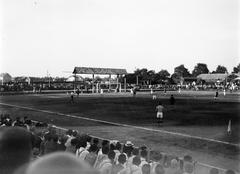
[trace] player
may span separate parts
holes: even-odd
[[[136,88],[133,88],[133,97],[137,96],[136,95]]]
[[[72,91],[70,94],[71,99],[70,97],[70,103],[74,103],[74,93]]]
[[[219,90],[217,90],[214,97],[215,101],[217,99],[219,94],[218,91]]]
[[[173,105],[175,104],[175,99],[173,95],[171,95],[170,100],[170,104]]]
[[[159,102],[159,103],[156,107],[157,115],[156,116],[158,124],[161,125],[163,122],[163,113],[164,107],[163,107],[161,102]]]
[[[79,97],[80,91],[78,87],[76,91],[78,97]]]

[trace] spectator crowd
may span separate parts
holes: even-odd
[[[194,161],[191,156],[187,155],[182,159],[173,156],[165,155],[159,152],[152,151],[146,146],[136,147],[131,141],[127,141],[123,144],[116,140],[103,140],[86,134],[82,134],[74,130],[69,130],[64,133],[58,133],[57,129],[55,126],[44,123],[31,120],[28,117],[12,119],[9,115],[1,115],[0,126],[0,173],[3,174],[86,174],[156,174],[191,174],[195,173],[194,168]],[[209,174],[216,174],[220,173],[216,167],[209,170]],[[234,170],[227,170],[224,174],[235,174]]]

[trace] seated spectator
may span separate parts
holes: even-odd
[[[184,165],[184,170],[183,174],[192,174],[194,170],[194,168],[192,164],[188,163],[189,164]]]
[[[67,136],[66,135],[62,135],[59,139],[59,141],[57,147],[58,151],[65,151],[66,149],[66,148],[65,144],[67,140]]]
[[[77,157],[82,160],[84,160],[86,156],[89,152],[87,149],[87,141],[83,139],[84,140],[79,140],[76,146],[76,157]]]
[[[12,127],[10,128],[2,128],[0,132],[0,173],[3,174],[12,174],[15,170],[23,165],[28,163],[30,161],[32,152],[31,142],[31,138],[30,133],[25,130],[25,129],[18,127]]]
[[[209,172],[209,174],[219,174],[219,170],[215,168],[211,168]]]
[[[106,158],[100,163],[98,168],[101,174],[111,174],[112,170],[112,166],[114,162],[115,154],[115,152],[113,151],[109,151],[107,158]]]
[[[141,168],[144,164],[148,164],[147,159],[148,151],[146,150],[142,150],[140,153],[141,158],[140,156],[141,162],[140,166]]]
[[[102,147],[102,153],[98,153],[98,155],[96,161],[94,165],[95,168],[98,169],[100,164],[103,163],[101,162],[109,157],[107,156],[109,152],[109,146],[106,145]]]
[[[93,138],[93,144],[94,144],[98,146],[99,144],[99,139],[97,138]]]
[[[72,140],[71,138],[70,146],[67,146],[65,151],[68,152],[75,154],[76,152],[76,146],[78,142],[77,138],[73,138]],[[65,144],[66,146],[66,143]]]
[[[123,148],[123,152],[127,154],[128,158],[131,156],[133,148],[133,144],[134,145],[131,141],[128,141],[124,144]]]
[[[138,166],[141,164],[141,160],[140,157],[137,156],[133,158],[133,161],[131,166],[130,167],[130,172],[133,174],[141,174],[142,170],[141,172],[141,167]]]
[[[177,171],[180,171],[179,163],[177,159],[172,159],[170,163],[170,167],[167,169],[166,168],[166,173],[169,174],[175,174],[179,172]]]
[[[97,158],[97,154],[98,148],[96,144],[92,144],[94,145],[91,145],[89,149],[89,153],[87,154],[86,155],[85,159],[84,159],[89,165],[93,167]]]
[[[115,150],[114,151],[116,155],[115,156],[115,163],[118,163],[118,158],[121,153],[121,150],[122,146],[120,142],[117,142],[115,146]]]
[[[26,170],[26,174],[96,174],[98,173],[95,169],[91,168],[86,164],[82,161],[80,161],[72,154],[67,153],[63,152],[55,152],[57,153],[52,153],[36,160],[32,163],[29,166]]]
[[[20,117],[16,117],[16,119],[17,120],[13,121],[12,126],[16,126],[23,127],[24,125],[22,121],[21,122]]]
[[[157,166],[155,165],[162,164],[163,164],[162,158],[163,160],[163,155],[159,152],[154,151],[150,151],[150,159],[152,160],[150,164],[151,166],[151,170],[155,170],[153,169]]]
[[[150,168],[151,170],[150,164],[144,164],[141,169],[142,169],[142,174],[150,174]]]
[[[159,164],[155,166],[153,174],[165,174],[165,172],[164,167],[160,164]]]
[[[118,159],[118,163],[117,164],[113,164],[112,170],[112,174],[117,174],[126,168],[125,166],[126,160],[126,155],[122,153],[122,154],[119,155]]]
[[[102,144],[100,150],[99,148],[98,154],[102,154],[102,148],[106,146],[110,147],[109,146],[110,142],[107,140],[103,140],[101,144]]]
[[[57,151],[58,149],[58,136],[55,134],[54,134],[50,136],[47,136],[47,140],[45,144],[44,153],[45,154],[51,153]]]
[[[127,162],[127,166],[133,165],[132,164],[133,158],[139,155],[139,149],[136,147],[134,147],[133,151],[132,149],[132,153],[131,157],[128,158]]]
[[[236,173],[232,170],[227,170],[226,169],[225,174],[234,174]]]

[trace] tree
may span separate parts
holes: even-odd
[[[235,67],[233,69],[233,73],[239,73],[240,71],[240,63]]]
[[[223,66],[219,65],[218,65],[215,72],[214,70],[212,73],[227,73],[227,68]]]
[[[172,79],[175,83],[179,83],[183,77],[190,77],[191,75],[188,70],[189,69],[185,68],[183,64],[179,66],[174,68],[174,72],[171,77]]]
[[[154,70],[149,70],[147,73],[147,77],[148,75],[147,80],[149,80],[149,84],[155,84],[155,80],[154,82],[155,78],[155,74],[156,75]]]
[[[209,73],[209,71],[206,64],[202,63],[198,63],[194,68],[193,72],[192,70],[192,74],[195,78],[196,77],[200,74],[204,74]]]
[[[170,73],[166,70],[163,70],[159,71],[159,72],[155,74],[155,80],[153,80],[157,83],[160,83],[168,79],[170,75]]]
[[[190,75],[190,74],[187,68],[184,67],[184,65],[179,65],[181,66],[175,67],[173,76],[178,77],[176,78],[185,77],[189,77]]]

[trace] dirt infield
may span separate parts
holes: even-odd
[[[156,101],[152,101],[150,94],[137,94],[136,98],[126,95],[83,95],[76,99],[74,104],[68,103],[68,96],[62,95],[40,95],[18,96],[2,96],[0,99],[2,103],[13,104],[41,110],[53,111],[50,113],[0,105],[1,112],[6,112],[16,116],[29,116],[30,118],[48,122],[68,128],[75,128],[81,131],[105,138],[118,139],[123,141],[130,140],[139,145],[145,144],[153,149],[179,156],[189,154],[199,161],[223,168],[231,168],[239,171],[239,148],[229,145],[225,145],[193,138],[184,137],[172,134],[166,134],[162,131],[174,132],[194,136],[202,137],[235,144],[239,145],[239,106],[238,95],[230,95],[226,97],[220,97],[217,101],[213,101],[212,94],[196,95],[197,98],[191,94],[175,94],[177,101],[176,106],[169,106],[168,101],[169,95],[158,95],[166,108],[166,119],[163,127],[159,127],[155,122],[155,109]],[[120,125],[114,125],[75,118],[67,117],[67,115],[71,115],[117,123]],[[226,133],[228,119],[232,119],[232,135]],[[124,124],[131,125],[132,127],[124,126]],[[53,112],[61,113],[63,115],[59,115]],[[148,128],[146,130],[138,128]]]

